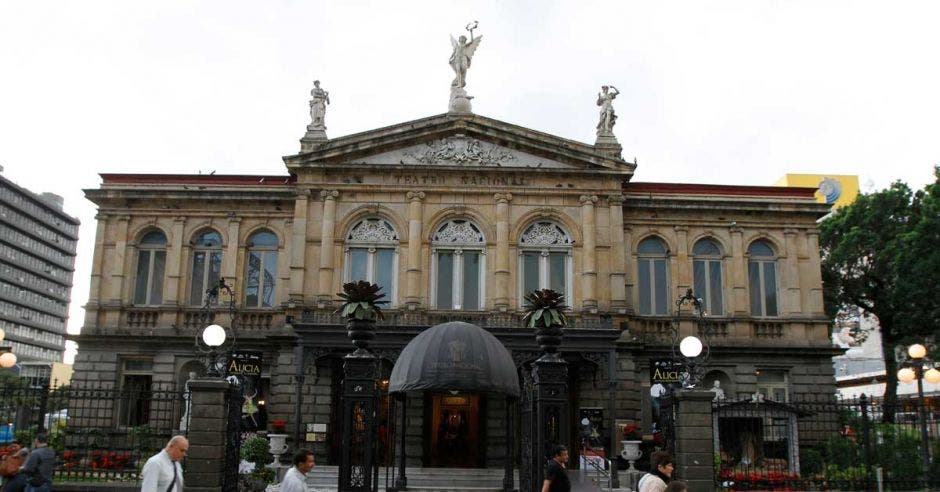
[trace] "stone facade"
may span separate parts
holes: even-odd
[[[833,394],[832,349],[823,312],[816,220],[827,211],[809,189],[630,182],[636,166],[619,158],[619,152],[556,137],[473,114],[446,114],[316,143],[302,153],[284,158],[289,174],[273,176],[144,175],[104,174],[101,187],[85,193],[99,208],[90,295],[74,380],[126,385],[126,374],[147,367],[152,381],[182,381],[194,365],[192,339],[210,317],[225,320],[224,308],[203,312],[201,289],[218,274],[234,284],[238,308],[237,345],[264,351],[267,417],[287,420],[294,438],[304,438],[307,424],[328,424],[326,439],[312,443],[319,463],[335,462],[339,359],[351,349],[341,320],[332,313],[343,281],[363,277],[386,285],[390,305],[373,344],[388,373],[402,347],[419,331],[444,320],[467,320],[492,331],[507,346],[522,369],[538,355],[533,335],[521,322],[522,293],[529,287],[552,287],[567,293],[572,322],[561,351],[569,362],[573,419],[581,408],[603,408],[606,430],[614,418],[649,422],[649,360],[671,354],[674,300],[689,288],[698,288],[696,268],[706,268],[714,332],[708,378],[719,379],[729,396],[776,391],[785,398]],[[479,465],[498,465],[504,456],[503,402],[492,399],[481,405]],[[429,456],[428,397],[414,394],[408,398],[408,453],[416,463]],[[694,318],[684,316],[679,324],[682,335],[695,332]],[[711,253],[694,253],[703,238],[716,247]]]

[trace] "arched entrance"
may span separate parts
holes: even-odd
[[[408,417],[406,412],[405,395],[409,393],[423,393],[425,403],[425,445],[430,459],[427,464],[434,466],[472,466],[474,458],[479,462],[477,453],[482,425],[480,407],[490,400],[505,399],[507,443],[504,488],[511,491],[513,485],[512,472],[513,408],[520,395],[520,387],[516,368],[510,353],[502,343],[489,332],[469,323],[455,321],[440,324],[423,331],[408,343],[399,356],[389,379],[389,392],[398,402],[394,434],[398,445],[396,451],[399,467],[396,488],[403,489],[407,483],[405,475],[407,428]]]

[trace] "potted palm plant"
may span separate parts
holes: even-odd
[[[561,342],[564,328],[567,324],[568,320],[564,312],[568,307],[565,303],[564,294],[550,289],[543,289],[530,292],[524,298],[526,302],[523,319],[529,328],[536,328],[536,340],[542,350],[547,354],[552,354],[556,353]]]
[[[386,295],[379,293],[381,286],[362,280],[343,284],[343,292],[337,294],[344,302],[336,312],[346,318],[347,328],[347,334],[357,348],[357,352],[367,348],[370,340],[374,339],[374,322],[382,317],[380,305],[388,302],[381,300]]]

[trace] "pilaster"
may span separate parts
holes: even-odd
[[[310,190],[299,190],[295,197],[291,245],[288,300],[294,301],[303,304],[305,258],[306,250],[306,234],[307,228]]]
[[[622,313],[626,311],[626,289],[625,285],[626,263],[625,240],[623,222],[623,212],[622,208],[624,199],[623,195],[618,193],[607,196],[609,208],[610,221],[611,261],[610,265],[610,309]]]
[[[422,233],[423,209],[423,201],[427,195],[421,191],[408,191],[406,197],[409,202],[408,217],[409,222],[408,231],[407,265],[406,274],[406,291],[405,304],[410,309],[417,309],[421,304],[421,276],[422,272],[421,265]]]
[[[597,301],[595,291],[597,271],[596,262],[596,235],[595,204],[598,200],[597,195],[580,195],[583,240],[582,249],[582,309],[596,311],[597,307]]]
[[[495,295],[494,303],[497,310],[506,311],[509,307],[510,277],[509,242],[510,215],[509,204],[512,199],[511,193],[498,193],[493,196],[496,203],[496,238]]]
[[[336,200],[339,195],[339,190],[321,190],[320,195],[323,200],[323,211],[321,233],[321,241],[318,292],[317,299],[319,304],[330,304],[332,300],[334,265],[334,237],[336,206]]]
[[[178,216],[174,218],[171,230],[173,239],[171,244],[167,253],[166,268],[166,277],[167,281],[165,290],[164,301],[164,305],[171,306],[179,306],[182,299],[181,292],[181,286],[185,285],[180,281],[185,270],[184,266],[185,258],[189,256],[184,253],[184,244],[188,243],[183,239],[184,229],[186,222],[186,216]],[[187,253],[190,248],[186,247]]]

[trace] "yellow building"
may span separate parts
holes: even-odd
[[[835,209],[852,203],[859,194],[859,188],[858,175],[806,174],[786,174],[773,184],[776,186],[817,188],[815,195],[818,202],[830,205]]]

